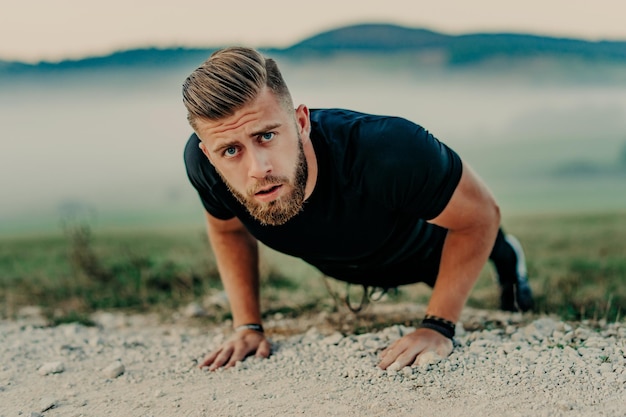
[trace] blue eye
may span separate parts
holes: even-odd
[[[265,133],[260,136],[260,140],[264,142],[266,142],[272,140],[275,135],[273,132],[267,132],[269,133]]]
[[[223,155],[226,157],[231,157],[236,156],[238,152],[236,147],[232,146],[230,146],[224,150]]]

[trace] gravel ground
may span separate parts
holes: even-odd
[[[0,417],[19,416],[216,416],[465,416],[626,416],[626,323],[592,325],[588,322],[568,324],[546,316],[531,316],[467,309],[457,330],[456,347],[450,358],[394,371],[383,371],[376,367],[379,350],[413,328],[395,325],[373,333],[344,335],[326,324],[323,315],[308,321],[292,321],[278,317],[265,323],[274,343],[273,355],[267,360],[250,358],[233,369],[210,373],[197,368],[198,361],[228,335],[227,324],[216,327],[181,318],[164,323],[153,316],[128,316],[106,313],[94,315],[97,327],[86,327],[76,324],[47,327],[34,318],[0,322]],[[297,329],[295,334],[285,332],[289,327]]]

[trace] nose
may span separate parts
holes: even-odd
[[[260,179],[264,178],[271,173],[272,168],[269,155],[264,149],[253,148],[248,151],[249,165],[249,176],[256,179]]]

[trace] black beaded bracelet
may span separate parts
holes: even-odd
[[[426,315],[422,321],[419,327],[422,328],[426,328],[437,331],[444,336],[452,340],[455,335],[455,324],[450,321],[436,316],[430,315]]]
[[[263,325],[255,323],[251,323],[249,324],[245,324],[238,326],[234,329],[236,333],[237,332],[244,330],[252,330],[260,333],[264,333]]]

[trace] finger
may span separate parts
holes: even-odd
[[[248,356],[258,351],[260,344],[267,341],[263,336],[256,332],[252,332],[249,336],[253,336],[245,339],[239,342],[234,344],[234,350],[228,362],[225,366],[227,368],[235,366],[238,361],[242,361]]]
[[[418,354],[412,350],[406,350],[396,355],[390,355],[394,357],[386,357],[385,362],[378,365],[383,369],[397,371],[401,369],[414,363],[415,358]]]
[[[235,366],[237,362],[241,361],[247,357],[253,350],[249,346],[245,345],[239,345],[238,343],[235,347],[228,361],[223,367],[228,368]]]
[[[423,351],[410,350],[412,351],[406,351],[401,355],[399,355],[396,359],[388,368],[389,369],[399,370],[407,366],[413,365],[417,357],[419,357]]]
[[[383,358],[396,348],[400,339],[394,342],[389,346],[381,351],[380,355],[382,359]]]
[[[260,344],[257,350],[255,357],[262,358],[268,358],[271,352],[271,345],[268,340],[263,340]]]
[[[219,354],[218,354],[213,363],[209,366],[209,371],[213,371],[221,367],[226,363],[227,363],[230,358],[232,355],[233,350],[232,346],[228,346],[223,348]]]
[[[443,359],[443,356],[439,355],[436,351],[432,350],[428,350],[430,351],[425,351],[421,353],[417,356],[413,362],[413,364],[418,366],[431,364],[435,364],[439,362]]]
[[[453,349],[453,344],[451,340],[445,338],[435,345],[423,350],[415,359],[413,363],[415,365],[419,365],[434,364],[439,362],[445,358],[449,356]]]
[[[437,351],[437,352],[442,358],[446,358],[447,357],[451,354],[454,349],[454,344],[452,340],[448,339],[442,345],[438,346]]]
[[[399,348],[395,348],[393,349],[387,349],[387,352],[383,359],[380,362],[378,366],[382,369],[384,370],[389,368],[392,364],[396,362],[397,358],[403,353],[403,350]]]
[[[204,359],[199,366],[201,368],[210,366],[221,351],[221,348],[217,350],[212,352],[207,356]]]

